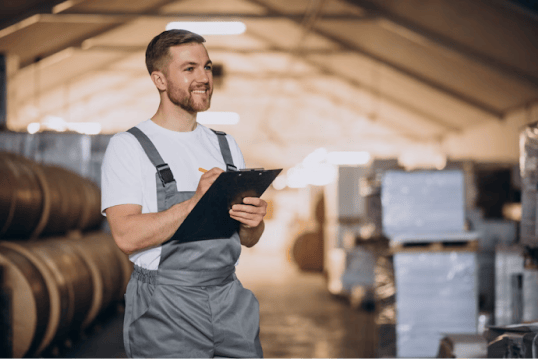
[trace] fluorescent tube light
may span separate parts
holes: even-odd
[[[197,122],[204,125],[234,125],[239,123],[240,115],[234,112],[202,112],[197,114]]]
[[[171,22],[166,25],[166,30],[177,29],[182,29],[191,31],[200,35],[236,35],[244,33],[246,30],[246,26],[244,23],[236,21],[207,21],[203,22]]]

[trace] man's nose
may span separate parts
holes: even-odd
[[[204,69],[198,71],[197,78],[196,78],[198,82],[204,83],[208,83],[210,79],[211,75],[210,71],[208,71]]]

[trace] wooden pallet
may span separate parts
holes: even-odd
[[[456,241],[452,240],[450,241],[442,241],[428,242],[424,241],[410,242],[395,242],[391,243],[390,250],[391,253],[409,252],[446,252],[459,251],[472,252],[478,249],[478,240],[468,240]]]

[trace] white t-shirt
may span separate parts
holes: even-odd
[[[111,138],[105,153],[102,165],[102,199],[101,208],[103,212],[107,208],[122,204],[137,204],[142,206],[142,213],[158,212],[156,193],[156,181],[155,176],[156,170],[136,138],[128,132],[121,132]],[[166,129],[156,124],[149,119],[136,126],[148,136],[165,162],[169,165],[176,181],[178,191],[195,191],[202,174],[198,168],[210,169],[216,166],[226,171],[226,165],[224,161],[216,134],[205,126],[198,124],[195,130],[190,132],[177,132]],[[151,269],[157,269],[160,260],[161,246],[134,253],[129,256],[131,261],[142,268]],[[232,136],[226,135],[235,166],[239,169],[245,168],[245,163],[241,151]]]

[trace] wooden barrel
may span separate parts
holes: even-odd
[[[82,323],[82,327],[86,327],[93,321],[100,311],[108,306],[111,302],[115,301],[122,300],[126,285],[132,271],[132,265],[125,254],[121,252],[110,235],[99,232],[92,232],[78,240],[72,240],[67,244],[72,246],[88,265],[92,274],[93,286],[94,288],[92,305],[88,312],[86,317]]]
[[[103,220],[103,216],[101,214],[101,193],[100,189],[98,185],[88,180],[85,180],[85,185],[81,186],[80,190],[82,198],[82,203],[84,203],[84,206],[82,206],[82,213],[80,217],[79,222],[76,227],[77,228],[85,230],[88,229],[94,229],[98,227]]]
[[[86,263],[72,246],[66,245],[71,239],[61,238],[54,238],[41,241],[37,241],[28,246],[28,249],[44,262],[54,277],[56,286],[60,295],[60,312],[58,328],[56,330],[56,337],[63,337],[71,330],[80,328],[92,304],[93,284],[91,271]]]
[[[110,235],[102,232],[94,232],[79,238],[57,237],[39,241],[24,242],[24,246],[19,242],[0,241],[0,263],[4,268],[4,284],[12,295],[12,307],[13,357],[37,356],[55,340],[65,338],[70,332],[82,330],[91,324],[99,313],[112,303],[123,299],[126,285],[132,270],[132,265],[125,254],[120,251]]]
[[[43,229],[47,214],[46,208],[47,202],[45,198],[46,194],[43,189],[43,182],[44,176],[39,166],[33,162],[19,155],[4,152],[0,152],[0,238],[26,238],[34,235],[34,231]]]
[[[73,172],[58,166],[40,165],[21,156],[0,151],[0,238],[12,239],[23,238],[35,238],[41,235],[49,235],[62,234],[72,230],[87,230],[95,228],[103,221],[100,208],[100,189],[95,183]]]
[[[93,263],[95,273],[95,301],[93,310],[91,310],[83,325],[89,324],[101,309],[107,307],[111,302],[123,299],[125,278],[126,274],[125,267],[125,260],[120,257],[120,251],[111,235],[94,232],[78,240],[72,242],[79,254],[89,263]]]
[[[0,262],[4,267],[4,285],[11,289],[12,296],[11,300],[12,308],[11,314],[12,326],[12,357],[34,356],[44,349],[54,336],[58,325],[60,313],[60,295],[52,274],[40,259],[28,250],[17,243],[0,242]]]
[[[51,214],[43,231],[42,234],[57,234],[66,232],[75,229],[82,214],[82,209],[84,205],[80,187],[82,187],[77,176],[73,173],[60,167],[54,166],[44,166],[43,168],[48,181],[48,185],[46,189],[49,193]]]
[[[296,238],[292,248],[292,255],[295,262],[302,271],[323,271],[323,240],[322,233],[318,231],[319,232],[307,232],[303,233]]]

